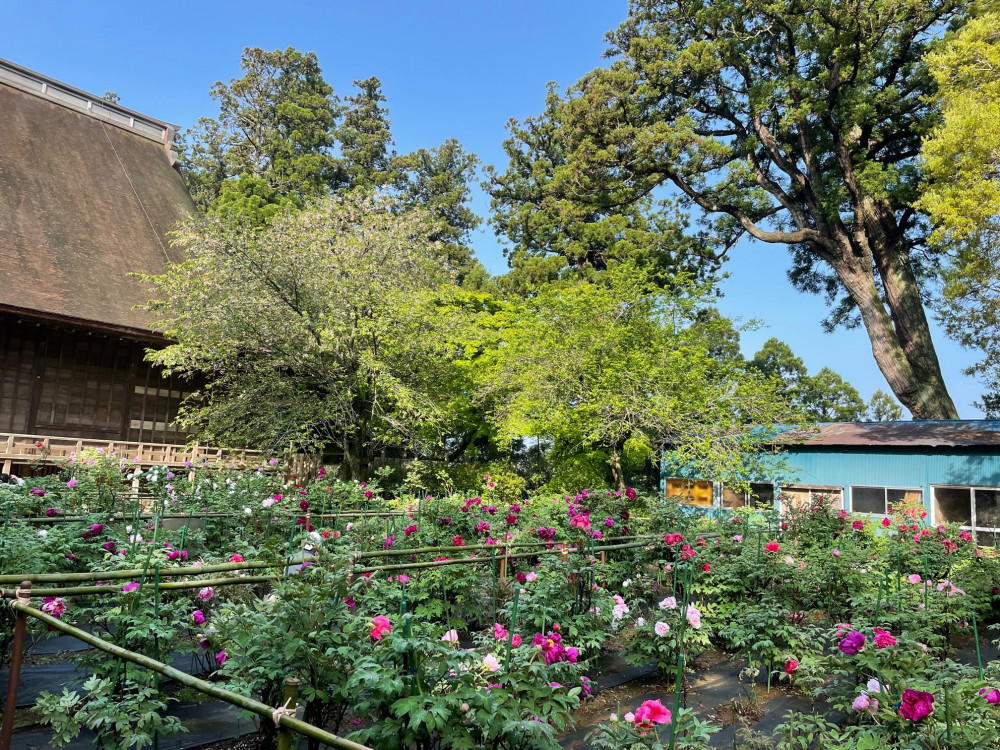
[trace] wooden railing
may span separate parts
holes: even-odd
[[[198,466],[203,463],[232,465],[242,467],[261,460],[263,454],[258,451],[234,451],[217,447],[194,445],[190,446],[156,443],[143,443],[111,440],[58,437],[39,435],[0,433],[0,458],[3,473],[10,473],[14,465],[49,465],[64,462],[72,455],[79,455],[88,448],[120,456],[143,468],[154,466],[180,467]]]

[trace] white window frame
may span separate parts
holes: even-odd
[[[849,502],[849,512],[874,517],[884,517],[888,516],[888,512],[878,513],[873,513],[854,509],[854,500],[853,493],[855,488],[874,489],[882,489],[884,497],[884,509],[888,509],[887,491],[892,490],[896,490],[906,492],[919,492],[921,502],[926,508],[926,502],[925,489],[922,487],[907,487],[884,485],[866,485],[850,485],[848,498]]]
[[[969,485],[947,484],[939,484],[931,486],[931,513],[932,523],[937,524],[946,523],[946,521],[937,518],[937,500],[936,493],[938,489],[967,490],[969,495],[971,526],[962,525],[958,528],[972,533],[975,539],[977,530],[1000,536],[1000,527],[977,527],[976,508],[974,500],[974,490],[990,490],[1000,492],[1000,486],[988,485]]]

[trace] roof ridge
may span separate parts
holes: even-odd
[[[180,127],[175,125],[153,118],[104,99],[91,93],[54,79],[0,57],[0,82],[23,92],[64,107],[78,113],[115,126],[163,145],[172,165],[176,162],[177,152],[174,139]]]

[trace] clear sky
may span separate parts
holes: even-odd
[[[89,3],[0,0],[0,56],[97,95],[113,89],[126,107],[186,127],[218,110],[207,93],[214,82],[238,76],[241,50],[248,45],[272,49],[291,47],[316,52],[325,76],[338,94],[350,93],[352,81],[376,74],[384,84],[398,152],[433,146],[452,136],[488,164],[505,165],[501,145],[509,117],[523,118],[541,111],[547,81],[566,86],[602,62],[603,34],[626,16],[626,0],[373,0],[194,2],[183,0],[160,4],[93,1]],[[787,342],[813,373],[828,365],[856,386],[866,400],[877,388],[888,389],[872,358],[869,341],[863,330],[823,333],[819,325],[826,312],[821,298],[795,293],[787,280],[788,252],[782,247],[747,242],[734,250],[720,306],[727,315],[762,321],[764,327],[743,337],[744,352],[749,356],[771,335]],[[974,359],[934,329],[945,378],[962,418],[981,417],[971,404],[979,395],[978,385],[960,373]],[[486,224],[473,240],[477,256],[492,272],[502,273],[506,265],[497,241]],[[489,204],[478,189],[474,208],[484,217]]]

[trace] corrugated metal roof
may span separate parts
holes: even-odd
[[[823,446],[840,447],[861,446],[910,447],[965,447],[992,446],[1000,449],[1000,420],[917,420],[913,421],[858,423],[822,423],[811,429],[790,429],[774,442],[785,445],[798,444],[812,448]]]

